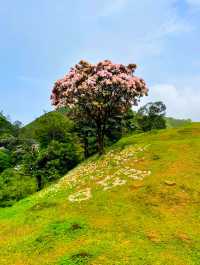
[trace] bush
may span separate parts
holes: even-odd
[[[1,151],[0,149],[0,173],[7,168],[9,168],[11,164],[11,158],[9,154],[6,150],[2,149]]]
[[[15,202],[19,200],[36,191],[36,182],[34,178],[21,174],[18,170],[12,169],[6,169],[1,173],[0,178],[0,187],[1,185],[0,193],[0,207],[3,207],[10,206]]]
[[[56,180],[65,174],[69,170],[76,166],[83,158],[83,151],[80,145],[76,139],[72,137],[68,143],[61,143],[57,141],[53,141],[49,144],[47,148],[42,149],[30,154],[27,154],[26,159],[25,167],[27,173],[33,176],[37,179],[38,187],[39,191],[44,185],[44,184]]]

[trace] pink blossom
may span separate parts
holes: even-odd
[[[113,64],[110,60],[105,60],[96,64],[91,64],[85,61],[81,61],[74,67],[70,69],[69,73],[64,76],[63,79],[56,80],[51,96],[52,104],[58,107],[64,104],[70,104],[70,108],[71,107],[79,103],[79,99],[76,97],[86,98],[88,103],[88,104],[92,106],[93,98],[100,94],[106,95],[108,91],[110,95],[111,87],[113,87],[112,95],[114,100],[119,93],[124,94],[128,94],[129,105],[131,104],[136,104],[137,100],[144,95],[146,95],[148,91],[147,87],[143,79],[136,77],[133,73],[137,65],[133,64],[127,66],[120,64]],[[124,109],[127,104],[121,102],[121,108]],[[97,108],[97,106],[93,106],[93,108]]]

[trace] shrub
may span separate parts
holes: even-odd
[[[10,167],[11,163],[11,158],[8,152],[3,149],[1,150],[0,151],[0,173],[5,169]]]
[[[6,169],[1,173],[0,178],[0,187],[1,185],[0,194],[0,207],[3,207],[10,206],[15,202],[19,200],[36,191],[36,182],[34,178],[20,174],[21,173],[14,169]]]
[[[45,185],[43,184],[56,180],[66,173],[75,166],[82,160],[83,155],[83,151],[80,145],[75,138],[72,137],[68,143],[61,143],[57,141],[52,141],[48,146],[48,147],[37,151],[33,153],[27,154],[25,161],[25,169],[27,173],[35,177],[37,181],[38,185],[38,191]]]

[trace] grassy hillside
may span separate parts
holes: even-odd
[[[0,210],[0,265],[45,265],[49,264],[62,265],[88,264],[99,265],[184,265],[200,264],[200,128],[200,124],[194,123],[183,128],[166,130],[130,136],[122,139],[102,157],[95,156],[80,165],[70,172],[56,184],[40,192],[17,203],[11,208]]]

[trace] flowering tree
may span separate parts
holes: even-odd
[[[52,103],[56,108],[64,107],[68,107],[72,109],[75,116],[79,119],[84,119],[90,121],[94,126],[96,131],[98,151],[101,155],[104,150],[104,141],[105,129],[109,119],[115,119],[124,113],[133,105],[137,105],[138,100],[143,96],[147,94],[148,89],[143,79],[137,77],[133,74],[136,68],[136,64],[130,64],[126,66],[122,64],[113,64],[109,59],[95,64],[91,64],[85,61],[81,61],[77,64],[61,79],[56,81],[54,85],[51,97]]]

